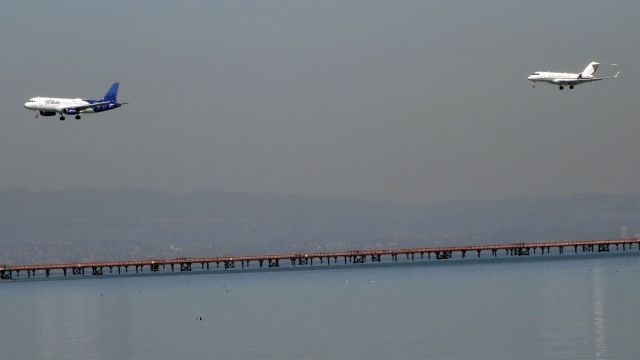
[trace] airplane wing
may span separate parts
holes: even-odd
[[[619,70],[615,75],[607,77],[601,77],[597,79],[600,80],[601,80],[613,78],[617,78],[619,74]]]
[[[554,83],[560,85],[576,85],[584,83],[598,81],[613,78],[617,78],[619,74],[619,72],[617,72],[614,76],[604,77],[585,78],[573,79],[558,79],[554,80]]]
[[[104,101],[102,102],[98,102],[90,104],[85,105],[68,107],[64,108],[64,110],[72,110],[81,111],[87,109],[92,108],[110,103],[110,101]]]

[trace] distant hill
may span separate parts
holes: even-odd
[[[184,195],[141,189],[98,190],[82,189],[35,192],[11,189],[0,191],[0,263],[48,262],[157,257],[198,256],[332,250],[360,248],[400,247],[459,244],[540,241],[563,239],[590,239],[619,237],[621,226],[627,226],[629,234],[640,232],[640,194],[620,195],[596,194],[507,199],[492,201],[457,201],[421,206],[343,199],[330,199],[319,197],[232,193],[213,191],[199,191]]]

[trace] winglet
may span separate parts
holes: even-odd
[[[617,78],[619,74],[619,71],[617,72],[616,73],[613,77],[613,78]]]

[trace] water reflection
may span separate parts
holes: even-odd
[[[49,286],[39,287],[43,284],[33,284],[36,291],[30,301],[30,313],[38,322],[27,322],[27,324],[37,325],[32,328],[28,345],[35,353],[37,358],[75,358],[79,359],[96,358],[110,358],[115,354],[122,355],[129,354],[129,326],[121,326],[127,323],[129,316],[128,297],[113,291],[107,296],[96,287],[92,286],[85,288],[81,295],[76,291],[65,291],[66,286],[61,286],[59,290],[53,289]]]
[[[601,264],[596,264],[590,273],[591,274],[592,296],[591,294],[592,302],[593,322],[592,326],[594,339],[595,355],[596,358],[608,358],[607,353],[607,346],[605,334],[606,329],[605,325],[606,318],[605,305],[605,295],[604,282]]]

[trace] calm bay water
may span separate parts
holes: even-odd
[[[590,256],[552,259],[470,260],[386,266],[356,266],[309,271],[224,272],[194,275],[149,276],[70,280],[20,281],[0,283],[0,359],[178,359],[182,358],[287,359],[640,359],[640,256],[636,253],[623,256]]]

